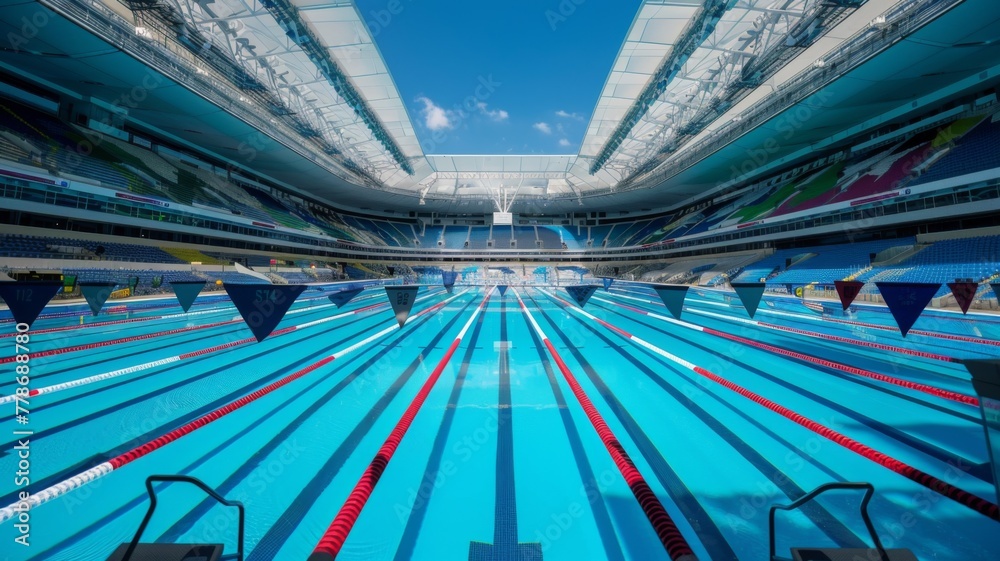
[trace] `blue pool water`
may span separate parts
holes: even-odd
[[[306,559],[389,434],[485,296],[489,297],[415,418],[349,535],[338,560],[488,559],[491,552],[540,552],[545,561],[669,559],[663,546],[560,370],[528,320],[533,316],[700,560],[767,559],[767,510],[830,481],[870,481],[878,489],[869,509],[885,546],[911,548],[920,560],[990,559],[1000,550],[1000,523],[936,493],[566,308],[563,288],[523,287],[500,294],[482,287],[423,288],[409,323],[357,348],[351,347],[396,323],[386,304],[382,288],[370,289],[339,310],[317,288],[304,292],[277,328],[310,324],[284,334],[170,362],[172,357],[252,337],[226,297],[205,296],[186,315],[169,299],[127,305],[130,311],[80,319],[81,307],[49,306],[32,327],[31,352],[38,353],[150,334],[162,335],[31,359],[32,389],[93,380],[31,398],[31,490],[36,493],[171,431],[340,350],[347,354],[125,466],[30,510],[30,547],[13,543],[18,533],[11,520],[0,525],[1,552],[7,559],[102,560],[133,535],[149,504],[143,483],[150,474],[190,474],[246,505],[246,557],[252,561]],[[653,292],[639,286],[617,286],[594,295],[585,311],[650,344],[983,499],[996,501],[978,407],[774,353],[644,314],[668,315]],[[1000,317],[927,311],[904,340],[883,308],[863,306],[822,316],[793,299],[766,296],[754,320],[767,324],[962,359],[997,357]],[[963,394],[974,394],[962,364],[753,325],[731,292],[692,289],[682,321],[805,355]],[[144,541],[222,542],[235,552],[235,516],[188,488],[166,485]],[[863,547],[870,542],[857,514],[859,495],[837,491],[807,510],[779,516],[779,554],[794,546]],[[16,466],[14,404],[2,403],[0,508],[14,503]],[[13,323],[0,323],[2,357],[14,355]],[[13,364],[5,363],[0,396],[14,393]],[[104,325],[97,321],[157,318]]]

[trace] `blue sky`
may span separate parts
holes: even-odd
[[[642,0],[357,0],[359,11],[369,27],[395,81],[426,154],[576,154],[609,71]]]

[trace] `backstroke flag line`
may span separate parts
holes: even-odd
[[[573,285],[565,287],[567,292],[576,302],[582,309],[584,307],[598,287],[595,285]]]
[[[283,318],[287,311],[298,296],[306,289],[306,285],[245,284],[225,283],[224,288],[246,323],[253,333],[258,342],[263,341],[274,329]]]
[[[339,308],[345,305],[364,290],[363,288],[349,288],[342,290],[336,291],[329,295],[328,298],[337,308]]]
[[[978,289],[978,283],[974,282],[955,282],[947,284],[964,314],[967,313]]]
[[[688,285],[653,284],[652,287],[657,293],[672,316],[676,319],[680,319],[684,303],[689,287]]]
[[[45,306],[63,287],[63,281],[40,281],[8,282],[0,282],[0,296],[9,308],[16,323],[24,323],[30,327]]]
[[[934,283],[877,282],[876,284],[886,304],[897,323],[903,336],[904,337],[940,288],[940,284]]]
[[[98,315],[103,306],[110,296],[117,284],[113,282],[79,282],[78,285],[94,316]]]
[[[856,299],[865,283],[858,281],[847,281],[837,280],[834,283],[844,311],[848,309],[851,303]]]
[[[207,282],[199,280],[200,281],[172,281],[170,284],[178,301],[184,312],[187,312]]]
[[[765,283],[756,283],[740,282],[738,283],[731,283],[732,287],[737,294],[742,304],[752,319],[757,310],[766,286]]]
[[[398,286],[386,286],[385,289],[389,299],[394,315],[401,329],[408,318],[416,297],[419,287],[415,285],[400,285]]]

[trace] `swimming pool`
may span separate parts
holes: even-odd
[[[979,413],[967,372],[955,359],[996,357],[1000,352],[1000,318],[927,311],[904,340],[883,308],[866,306],[821,315],[794,299],[767,296],[752,321],[730,291],[691,289],[681,321],[672,319],[651,289],[627,284],[597,292],[581,312],[559,287],[513,287],[504,295],[485,287],[424,288],[405,327],[398,329],[381,288],[367,290],[339,310],[317,289],[304,292],[269,339],[257,344],[226,297],[204,295],[186,315],[170,300],[151,301],[80,321],[80,308],[50,306],[32,327],[31,438],[31,492],[62,484],[72,489],[30,509],[30,546],[11,545],[18,532],[10,519],[2,523],[3,552],[9,559],[102,560],[132,536],[149,504],[143,483],[150,474],[189,473],[247,507],[247,559],[307,559],[321,541],[339,551],[338,559],[542,559],[670,559],[664,543],[674,529],[699,560],[767,559],[767,511],[830,481],[871,481],[878,490],[869,508],[885,546],[911,548],[920,559],[987,559],[1000,549],[998,522],[849,448],[859,443],[988,502],[996,500]],[[236,517],[181,485],[166,486],[144,541],[225,542],[235,552]],[[857,515],[859,495],[837,492],[802,511],[779,516],[779,553],[794,545],[864,547],[868,536]],[[15,406],[7,399],[4,406],[0,488],[0,508],[16,502]],[[3,357],[13,356],[13,323],[0,323]],[[377,457],[388,461],[373,487],[366,479]],[[0,396],[14,393],[12,375],[0,382]],[[669,519],[650,524],[658,504]],[[638,502],[644,484],[657,500]],[[72,479],[82,473],[96,474],[90,483]]]

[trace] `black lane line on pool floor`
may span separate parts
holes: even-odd
[[[434,482],[441,469],[441,464],[448,438],[457,410],[457,406],[471,362],[474,351],[482,347],[475,346],[486,318],[486,313],[481,313],[477,319],[470,341],[467,347],[443,416],[441,425],[432,444],[430,455],[418,488],[418,498],[414,501],[422,501],[419,507],[415,504],[404,528],[400,543],[394,557],[394,561],[408,561],[413,553],[434,488],[432,484],[426,497],[420,497],[420,490],[425,482]]]
[[[601,489],[602,484],[598,480],[587,457],[581,437],[557,379],[544,344],[530,324],[526,314],[521,314],[524,318],[534,347],[538,354],[557,405],[581,480],[584,484],[585,494],[590,506],[604,547],[606,561],[624,561],[624,555]]]
[[[211,354],[199,355],[180,361],[165,364],[146,370],[139,371],[147,373],[139,376],[131,376],[125,375],[108,379],[110,380],[116,380],[110,384],[102,385],[98,389],[89,391],[79,394],[50,401],[44,405],[40,405],[33,410],[35,412],[43,411],[69,401],[73,401],[80,398],[89,396],[99,392],[121,386],[147,377],[152,374],[163,373],[168,371],[176,367],[183,367],[202,360],[214,358],[221,355],[212,352]],[[216,337],[230,336],[246,328],[244,324],[237,325],[233,324],[234,329],[229,329],[219,333],[214,333],[209,336]],[[32,377],[33,380],[43,377],[71,371],[78,366]],[[124,358],[148,353],[151,349],[144,349],[136,352],[122,355],[116,355],[116,358]],[[195,341],[204,341],[208,338],[202,334],[197,338],[181,342],[181,344],[191,343]],[[336,324],[333,328],[323,332],[323,334],[327,334],[343,327],[343,324]],[[51,394],[47,393],[31,397],[33,399],[47,399]],[[233,341],[220,341],[220,342],[208,345],[202,348],[207,348]],[[160,358],[145,361],[146,363],[170,358],[168,355]],[[310,313],[300,319],[305,319],[313,317]],[[0,449],[0,458],[7,451]],[[231,349],[220,349],[219,351],[227,351]],[[311,310],[309,311],[322,312],[322,310]],[[104,347],[107,349],[113,349],[113,347]],[[170,345],[175,345],[179,343],[175,342]],[[244,339],[244,337],[240,337],[237,339]],[[167,347],[156,347],[158,349]],[[152,339],[155,341],[160,339]]]
[[[593,326],[580,320],[576,315],[572,314],[585,328],[607,344],[617,349],[620,355],[668,393],[680,404],[733,447],[749,463],[789,498],[798,498],[807,492],[797,485],[776,466],[717,419],[666,381],[633,355],[618,348],[610,338]],[[585,358],[560,331],[560,336],[600,393],[612,407],[659,478],[661,472],[676,480],[683,497],[693,502],[696,508],[695,513],[707,521],[685,514],[695,527],[713,560],[720,559],[711,549],[702,534],[707,528],[712,530],[715,538],[725,543],[734,560],[735,555],[715,523],[658,451],[656,447]],[[864,542],[825,509],[815,503],[808,503],[801,508],[810,519],[841,547],[865,547]],[[666,482],[661,480],[665,488],[671,491]],[[687,506],[678,502],[678,506],[683,509]]]
[[[330,398],[334,397],[354,380],[375,364],[382,357],[381,353],[370,358],[335,385],[323,399],[316,400],[310,408],[299,415],[277,435],[245,462],[238,473],[231,474],[217,491],[224,495],[231,491],[245,477],[236,477],[239,473],[247,476],[257,468],[256,464],[262,460],[323,404]],[[200,517],[218,503],[206,499],[184,518],[177,522],[160,537],[158,541],[168,540],[173,542]],[[310,395],[313,389],[324,382],[324,378],[315,381],[286,400],[274,410],[288,410],[289,405]],[[143,494],[126,503],[105,517],[112,519],[117,518],[147,501],[147,496]],[[255,429],[257,425],[248,425],[219,445],[217,449],[228,448]],[[215,456],[206,454],[201,456],[184,470],[183,474],[190,474]],[[81,534],[89,535],[93,532],[84,529],[60,542],[56,547],[68,547],[77,542]],[[388,345],[383,353],[401,344],[404,338],[397,338],[394,342]],[[355,355],[344,360],[344,366],[354,363],[361,355]],[[354,338],[356,335],[334,342],[330,347],[338,346]],[[421,326],[432,316],[428,315],[419,319]],[[157,489],[163,489],[163,484]],[[252,465],[252,469],[247,468]]]
[[[271,561],[277,559],[276,555],[291,534],[300,524],[309,510],[338,473],[340,469],[385,410],[431,352],[436,350],[439,342],[461,317],[472,303],[472,299],[447,322],[435,335],[423,351],[419,354],[372,408],[365,418],[336,449],[328,460],[302,489],[289,506],[259,541],[247,557],[247,561]],[[409,331],[408,336],[412,335],[417,329]],[[374,356],[371,365],[377,360]]]
[[[820,345],[809,339],[800,339],[797,334],[788,333],[786,337],[767,329],[744,334],[761,342],[805,354],[812,354],[816,348],[821,349],[827,354],[821,356],[811,355],[824,360],[828,360],[848,365],[852,359],[860,358],[876,362],[878,366],[892,365],[892,361],[886,362],[863,352],[852,353],[849,348],[841,349],[835,347],[833,341],[820,341]],[[904,398],[940,412],[945,413],[973,424],[982,425],[981,417],[965,413],[938,403],[916,399],[891,385],[868,378],[854,375],[835,369],[824,369],[837,377],[878,390],[889,395]],[[907,376],[899,379],[932,385],[936,380],[923,376],[930,371],[913,364],[909,364]],[[653,304],[627,304],[650,313],[659,313],[651,308]],[[937,379],[944,379],[954,383],[958,378],[949,374],[934,373]],[[818,370],[824,367],[789,357],[783,357],[809,366]],[[681,320],[706,329],[723,330],[687,320]],[[621,315],[623,312],[609,308],[605,305],[594,304],[601,308]],[[968,388],[943,388],[954,392],[968,391]],[[718,323],[732,327],[732,323],[717,319]],[[898,377],[901,375],[878,372],[882,374]],[[965,371],[966,386],[968,375]],[[652,324],[643,324],[652,328]]]
[[[913,351],[917,346],[926,348],[920,350],[941,354],[954,350],[953,341],[930,335],[924,335],[914,332],[910,339],[901,337],[894,323],[887,324],[886,327],[893,327],[895,331],[855,325],[833,321],[822,320],[818,316],[808,316],[800,312],[781,310],[770,312],[763,306],[766,300],[762,299],[760,312],[785,318],[790,327],[796,324],[801,329],[812,331],[819,325],[829,328],[839,326],[822,335],[846,336],[854,335],[853,328],[860,327],[872,330],[880,334],[896,334],[891,340],[881,342]],[[723,309],[729,311],[738,310],[742,313],[742,304],[728,307],[714,306],[706,299],[700,302],[696,300],[687,301],[685,307],[692,310],[707,311]],[[651,298],[650,303],[655,306],[659,297],[654,293],[650,294],[616,288],[612,292],[623,292]],[[737,314],[720,314],[727,317],[725,321],[737,321],[751,319]],[[922,342],[918,345],[913,341],[912,337],[922,337],[929,340]],[[766,322],[756,315],[751,321]],[[876,357],[879,356],[876,349],[870,349]],[[826,344],[833,343],[828,340],[820,339]],[[932,366],[925,371],[934,372]],[[816,317],[816,320],[806,319],[810,317]],[[950,335],[943,332],[936,332],[945,335]]]
[[[119,444],[113,448],[93,455],[34,482],[33,488],[38,490],[47,488],[74,475],[110,460],[142,443],[148,442],[175,429],[183,426],[282,377],[285,371],[295,369],[298,365],[307,364],[314,358],[327,354],[325,349],[304,357],[262,378],[257,379],[169,422]],[[161,388],[151,393],[138,396],[117,404],[109,409],[97,411],[54,427],[37,432],[31,437],[37,440],[44,437],[51,436],[76,428],[81,424],[113,414],[125,408],[157,397],[219,373],[232,370],[233,364],[226,364]],[[9,504],[17,501],[17,492],[12,492],[0,498],[2,504]],[[263,350],[243,359],[250,360],[272,354],[274,350]],[[0,447],[0,459],[13,451],[12,445]],[[337,342],[339,343],[355,338],[356,334]],[[206,355],[194,359],[210,358],[214,355]],[[152,372],[144,376],[152,376],[163,372]],[[88,394],[97,393],[99,390],[91,390]]]
[[[690,311],[703,319],[698,324],[689,317],[684,321],[705,328],[713,328],[719,331],[730,331],[733,326],[752,326],[755,339],[782,346],[787,349],[811,355],[818,349],[822,351],[821,358],[847,364],[852,360],[862,359],[871,370],[891,368],[895,367],[894,359],[905,359],[911,378],[917,377],[919,382],[932,384],[937,379],[945,379],[952,383],[959,380],[967,380],[968,374],[960,364],[937,361],[916,356],[891,353],[874,348],[849,344],[787,331],[781,331],[761,325],[742,323],[743,318],[721,314],[693,305]],[[627,304],[655,313],[662,312],[663,306],[651,301],[640,301]],[[790,319],[788,323],[798,325],[797,329],[805,329],[818,335],[826,335],[816,330],[817,322]],[[828,335],[839,337],[852,336],[855,341],[863,343],[872,342],[858,337],[853,330],[836,330]],[[956,368],[955,373],[947,374],[941,372],[941,368]],[[717,314],[723,317],[699,315],[698,311]],[[890,341],[893,345],[904,349],[908,347]],[[611,294],[621,299],[621,294]],[[955,350],[950,345],[946,350]],[[968,391],[968,383],[963,391]],[[825,323],[826,328],[832,324]]]
[[[542,561],[541,543],[518,543],[517,509],[514,464],[514,454],[509,359],[505,300],[501,299],[500,341],[498,394],[497,445],[493,543],[470,542],[468,561]]]
[[[222,354],[210,353],[190,357],[183,360],[165,364],[146,370],[142,370],[143,374],[137,376],[125,375],[109,379],[114,381],[108,384],[100,386],[82,393],[57,399],[37,409],[44,410],[51,407],[94,395],[112,389],[139,381],[149,377],[164,374],[176,368],[184,368],[201,361],[217,359]],[[333,324],[326,330],[316,334],[309,334],[309,338],[319,335],[326,336],[347,327],[355,327],[352,322]],[[328,345],[337,346],[357,336],[357,333]],[[303,334],[303,331],[296,330],[287,334],[292,335],[296,333]],[[241,346],[228,349],[221,349],[217,352],[225,352]],[[362,319],[377,319],[374,315]],[[255,344],[251,341],[247,343],[251,348]],[[6,452],[0,449],[0,458]],[[52,394],[42,394],[47,397]],[[41,396],[34,396],[35,400]],[[192,378],[187,381],[195,380]]]
[[[737,361],[737,365],[749,372],[770,381],[820,405],[824,406],[892,439],[932,458],[953,466],[968,466],[967,473],[992,484],[992,471],[989,463],[976,463],[904,432],[885,423],[881,422],[792,383],[765,372],[742,361]],[[596,306],[611,313],[630,320],[669,337],[680,340],[704,352],[718,356],[713,350],[688,338],[682,338],[657,326],[651,325],[617,311],[601,306]],[[897,397],[926,407],[924,402],[911,396],[901,395]],[[787,359],[797,364],[810,365],[788,357],[774,357]],[[845,374],[842,378],[849,383],[858,382]],[[958,415],[951,411],[946,413]],[[750,350],[757,350],[750,347],[746,347]]]
[[[533,296],[529,296],[531,302],[558,335],[564,346],[569,350],[624,428],[672,500],[695,531],[713,561],[738,560],[737,556],[714,521],[690,490],[660,454],[655,445],[608,387],[570,339],[538,303]],[[618,346],[588,325],[579,322],[610,346]]]
[[[37,368],[41,372],[36,376],[31,377],[34,387],[40,386],[36,382],[83,368],[106,363],[109,358],[116,359],[123,359],[145,355],[158,351],[170,353],[173,346],[205,340],[205,332],[195,330],[188,332],[175,334],[134,342],[142,344],[160,343],[164,344],[146,348],[131,348],[126,352],[115,345],[109,345],[93,349],[85,355],[79,355],[75,353],[47,356],[32,360],[33,368]],[[246,327],[236,323],[226,326],[217,326],[221,328],[230,328],[225,331],[214,333],[210,336],[230,336]],[[144,363],[168,358],[174,355],[168,354],[159,358],[145,358]],[[4,387],[17,387],[12,383],[0,385],[0,392],[7,393]],[[179,341],[171,340],[175,338],[183,338],[190,335],[190,339]],[[86,363],[81,360],[85,356]],[[80,360],[79,364],[73,363]]]
[[[326,353],[326,348],[302,357],[265,377],[253,381],[213,401],[178,418],[169,424],[151,430],[115,447],[111,450],[84,460],[40,480],[38,489],[43,489],[75,473],[95,466],[131,449],[138,443],[146,442],[158,436],[188,423],[258,388],[263,387],[282,376],[283,371],[293,369],[300,364],[307,364],[313,359]],[[37,440],[76,428],[81,424],[116,413],[128,407],[160,396],[216,374],[231,370],[233,365],[227,364],[181,380],[151,392],[134,397],[103,410],[96,411],[53,427],[35,432],[33,438]],[[42,411],[59,404],[95,394],[108,389],[171,370],[155,371],[140,377],[117,381],[115,385],[96,388],[75,396],[62,398],[59,402],[37,408]],[[203,360],[218,359],[221,355],[213,354],[195,356],[189,361],[171,365],[186,367]],[[264,349],[240,360],[244,362],[273,354],[274,349]],[[0,458],[12,452],[16,440],[8,444],[0,444]],[[328,334],[348,324],[336,324],[319,333],[311,333],[307,337]],[[358,336],[354,333],[346,338],[336,341],[336,346]],[[16,502],[16,493],[11,493],[11,502]],[[232,349],[222,349],[223,354]],[[5,501],[8,496],[3,496],[0,501]]]

